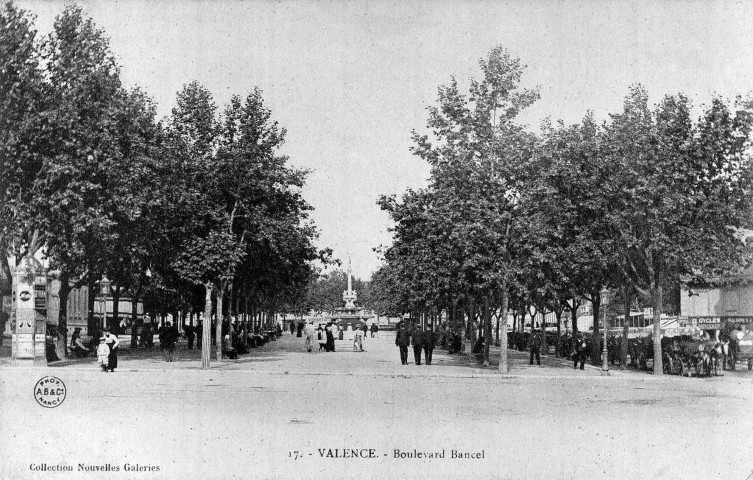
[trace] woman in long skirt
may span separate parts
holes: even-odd
[[[120,343],[116,335],[110,332],[109,328],[105,328],[104,332],[105,342],[110,350],[107,367],[111,372],[114,372],[114,369],[117,368],[117,348]]]
[[[327,344],[326,351],[334,352],[335,350],[335,345],[333,329],[335,328],[331,323],[326,329]]]

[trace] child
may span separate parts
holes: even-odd
[[[108,359],[110,352],[110,348],[106,345],[104,337],[100,338],[100,343],[97,349],[97,353],[98,361],[101,367],[103,372],[106,372],[108,367]]]

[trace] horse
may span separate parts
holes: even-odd
[[[726,355],[724,352],[724,344],[720,342],[709,342],[707,345],[709,360],[709,367],[708,371],[710,375],[713,370],[714,376],[719,376],[719,368],[720,364],[723,365],[726,360]]]

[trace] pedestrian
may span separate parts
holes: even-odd
[[[343,328],[341,324],[339,324],[337,325],[338,333],[338,340],[343,340],[344,338],[344,332]]]
[[[105,342],[105,337],[100,337],[100,343],[97,350],[97,354],[98,362],[103,372],[107,372],[108,368],[108,359],[110,352],[109,348]]]
[[[425,361],[425,365],[431,365],[432,361],[433,350],[435,346],[436,342],[436,337],[432,325],[428,325],[426,330],[423,334],[423,345]]]
[[[361,327],[362,335],[362,337],[364,340],[367,336],[368,330],[366,323],[363,323]]]
[[[299,322],[297,325],[297,337],[302,337],[303,327],[303,322]]]
[[[423,339],[423,333],[420,325],[417,324],[414,329],[413,333],[411,336],[412,346],[413,346],[415,365],[421,365],[421,358]]]
[[[735,330],[733,330],[730,336],[730,348],[731,360],[730,362],[732,371],[736,370],[736,364],[738,360],[738,357],[740,342],[745,336],[741,325],[738,325]]]
[[[147,340],[147,336],[148,336],[151,329],[149,324],[144,324],[139,335],[139,343],[141,346],[146,348],[148,344]]]
[[[584,370],[584,366],[587,353],[587,343],[585,338],[583,334],[579,332],[575,339],[574,344],[574,351],[573,355],[574,363],[574,369],[576,369],[580,361],[580,370]]]
[[[542,340],[540,332],[536,330],[531,338],[530,345],[530,356],[529,365],[533,365],[533,360],[535,355],[537,365],[541,365],[540,358],[540,351]]]
[[[185,330],[188,343],[188,350],[192,350],[193,348],[196,336],[196,332],[194,327],[189,325],[188,325],[183,329]]]
[[[222,352],[222,357],[232,359],[237,359],[238,355],[236,349],[232,345],[231,335],[228,334],[223,337],[221,346]]]
[[[111,332],[109,328],[104,328],[104,334],[105,342],[109,349],[108,362],[107,368],[112,372],[118,367],[117,363],[118,359],[117,356],[118,346],[120,342],[114,332]]]
[[[354,333],[354,335],[353,350],[357,352],[363,352],[362,341],[363,334],[361,330],[357,329]]]
[[[334,331],[336,327],[331,321],[325,329],[326,335],[326,346],[325,351],[334,352],[335,349]]]
[[[376,333],[378,332],[378,327],[376,323],[372,323],[371,328],[371,338],[374,338]]]
[[[313,326],[311,322],[307,322],[304,328],[305,341],[305,345],[304,345],[308,352],[312,352],[312,347],[314,332]]]
[[[172,327],[170,322],[166,322],[166,324],[161,328],[162,332],[160,334],[160,346],[166,361],[168,362],[172,362],[177,338],[177,331]]]
[[[323,326],[320,324],[318,328],[318,331],[317,336],[318,334],[319,349],[320,353],[323,350],[327,351],[326,348],[326,333],[324,330]]]
[[[401,361],[402,365],[407,365],[408,353],[408,347],[410,343],[410,335],[407,331],[404,324],[400,322],[396,336],[395,345],[399,347]]]

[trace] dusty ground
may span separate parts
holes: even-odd
[[[116,373],[100,373],[90,360],[41,368],[0,367],[0,450],[3,454],[0,478],[159,478],[176,479],[273,478],[500,478],[720,478],[745,480],[753,471],[753,374],[745,372],[708,379],[665,377],[619,372],[603,378],[595,367],[577,372],[557,359],[544,359],[545,366],[527,366],[527,357],[516,353],[510,378],[468,364],[466,359],[437,354],[433,366],[401,365],[392,335],[384,332],[381,339],[366,339],[363,353],[352,352],[349,341],[339,342],[336,353],[306,353],[299,338],[284,337],[234,362],[224,362],[205,372],[197,368],[197,352],[179,351],[179,361],[168,364],[159,358],[159,351],[123,353]],[[41,408],[33,398],[34,385],[43,375],[57,375],[67,386],[67,397],[59,408]],[[445,459],[395,458],[395,452],[444,452]],[[357,449],[359,454],[375,458],[328,458],[337,449]],[[125,465],[158,466],[159,472],[124,472]],[[452,449],[471,454],[483,452],[482,459],[451,459]],[[73,472],[34,471],[42,465],[73,467]],[[93,472],[91,467],[109,465],[119,472]]]

